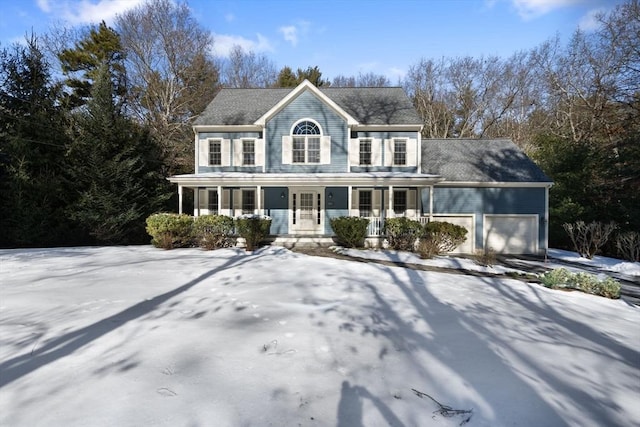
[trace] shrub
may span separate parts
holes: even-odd
[[[640,261],[640,233],[631,231],[627,232],[621,233],[616,236],[616,246],[621,257],[626,260],[631,261]]]
[[[480,265],[488,267],[491,267],[496,264],[496,255],[495,251],[491,248],[486,248],[482,249],[477,249],[474,256],[475,261]]]
[[[563,227],[569,236],[573,244],[575,250],[583,257],[590,259],[606,244],[611,234],[617,227],[615,223],[611,222],[607,224],[595,221],[587,224],[583,221],[578,221],[575,223],[564,223]]]
[[[343,216],[341,217],[331,218],[330,223],[332,229],[336,235],[338,243],[346,247],[363,247],[367,236],[369,221],[368,219],[359,217],[349,217]]]
[[[156,247],[167,249],[190,246],[192,241],[193,219],[191,216],[185,214],[165,213],[158,213],[150,216],[146,219],[146,231],[152,238],[151,243]]]
[[[251,251],[258,247],[265,237],[269,235],[271,223],[271,218],[266,216],[254,215],[243,215],[236,220],[236,224],[237,232],[241,237],[245,239],[246,249],[247,251]]]
[[[390,249],[408,251],[415,251],[416,243],[423,233],[423,227],[420,222],[403,217],[397,218],[389,218],[385,220],[384,231],[387,237]]]
[[[419,249],[422,258],[431,258],[432,256],[453,251],[457,247],[466,240],[467,229],[461,226],[446,222],[437,221],[433,221],[425,224],[422,237],[420,238]]]
[[[598,279],[598,277],[594,275],[586,273],[572,273],[563,268],[558,268],[544,274],[539,278],[545,287],[554,289],[565,288],[579,290],[586,293],[602,296],[613,299],[619,298],[621,286],[615,279],[608,277],[603,280]]]
[[[231,217],[220,215],[203,215],[195,218],[194,223],[194,233],[197,244],[201,247],[208,250],[235,246],[234,227],[234,221]]]

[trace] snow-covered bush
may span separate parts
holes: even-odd
[[[574,246],[576,252],[585,258],[592,259],[595,254],[606,244],[611,234],[616,230],[617,226],[614,222],[606,223],[598,222],[594,221],[588,224],[583,221],[578,221],[575,223],[564,223],[563,227],[569,236]]]
[[[246,250],[251,251],[258,247],[261,242],[270,234],[271,218],[267,216],[255,215],[242,215],[236,219],[236,228],[239,236],[245,239]]]
[[[422,224],[418,221],[412,220],[405,217],[400,217],[396,218],[389,218],[385,220],[384,231],[387,237],[389,248],[397,250],[410,251],[414,251],[419,238],[423,235],[424,230]]]
[[[618,281],[610,277],[606,277],[604,280],[600,280],[597,276],[586,273],[572,273],[562,267],[543,274],[540,279],[544,286],[554,289],[566,288],[579,290],[586,293],[602,296],[613,299],[620,298],[620,291],[621,287]]]
[[[146,231],[152,238],[151,243],[156,247],[167,249],[190,246],[192,242],[193,223],[193,219],[190,215],[170,213],[158,213],[150,215],[146,220]]]
[[[363,247],[368,231],[369,220],[365,218],[344,216],[340,217],[331,218],[330,223],[332,229],[336,235],[336,238],[339,244],[348,247],[355,247],[353,248]]]
[[[640,261],[640,233],[636,232],[624,232],[616,235],[616,246],[621,257],[626,260],[632,261]]]
[[[222,215],[203,215],[195,218],[194,223],[194,233],[196,241],[200,247],[209,250],[235,246],[236,240],[234,233],[234,220],[230,217]]]
[[[428,222],[424,227],[423,234],[420,238],[419,245],[419,250],[421,258],[431,258],[436,255],[453,251],[455,249],[466,240],[467,229],[461,226],[447,222],[437,221]]]

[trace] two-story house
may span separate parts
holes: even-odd
[[[255,89],[222,89],[194,124],[196,173],[169,177],[170,182],[177,183],[181,213],[183,188],[194,190],[194,216],[213,213],[234,216],[248,213],[269,215],[272,219],[271,232],[279,243],[290,244],[300,241],[331,242],[330,217],[353,215],[370,218],[369,234],[372,239],[381,237],[385,218],[405,216],[422,221],[445,220],[466,226],[470,233],[460,251],[469,253],[488,246],[499,252],[542,253],[547,249],[548,192],[551,182],[526,155],[508,140],[421,140],[421,120],[402,88],[318,88],[305,81],[295,88]]]

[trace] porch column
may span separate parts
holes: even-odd
[[[349,185],[348,188],[348,216],[352,216],[352,196],[353,186]]]
[[[256,189],[256,206],[258,216],[263,214],[262,200],[262,196],[261,192],[262,188],[259,184]]]
[[[179,207],[179,212],[177,213],[182,214],[183,212],[183,189],[182,185],[178,185],[178,205],[179,203],[178,209]]]
[[[389,210],[387,216],[389,218],[393,218],[395,217],[394,208],[394,203],[393,205],[394,199],[393,186],[389,185]]]
[[[194,190],[194,217],[200,216],[200,199],[199,201],[200,195],[200,187],[196,187]]]
[[[217,186],[217,204],[218,208],[216,213],[219,215],[221,214],[222,204],[222,186],[218,185],[220,186]]]

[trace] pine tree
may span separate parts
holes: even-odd
[[[62,172],[65,167],[65,151],[67,143],[65,113],[59,107],[59,92],[50,80],[49,67],[39,47],[35,36],[31,36],[26,45],[16,45],[9,49],[3,49],[0,55],[0,155],[0,246],[43,246],[67,243],[68,225],[63,214],[68,195]]]
[[[71,176],[77,184],[77,198],[69,209],[70,215],[99,243],[117,244],[140,243],[146,239],[144,227],[146,217],[162,208],[169,195],[167,183],[160,174],[162,164],[157,146],[147,130],[123,115],[122,107],[117,101],[118,96],[108,64],[104,63],[98,70],[85,110],[77,112],[72,147],[70,154],[73,166],[70,170]]]

